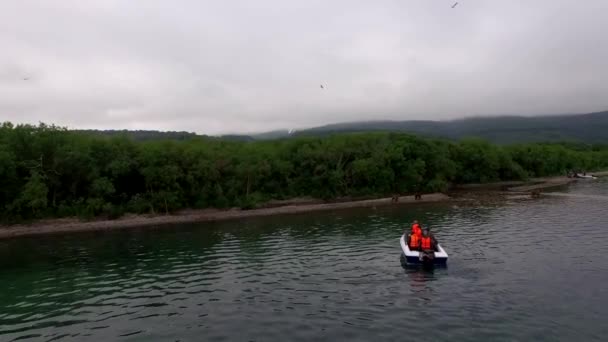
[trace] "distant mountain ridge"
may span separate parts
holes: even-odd
[[[475,117],[459,119],[448,121],[412,120],[408,121],[370,121],[333,124],[302,130],[286,136],[319,136],[337,133],[382,131],[395,132],[401,132],[432,137],[452,139],[456,140],[468,137],[475,137],[482,138],[494,143],[505,144],[524,142],[544,142],[571,141],[591,143],[608,143],[608,111],[585,114],[558,115],[530,117],[516,116],[484,117]]]
[[[379,131],[408,133],[422,136],[457,140],[468,137],[478,137],[494,143],[501,144],[536,142],[563,142],[567,141],[597,144],[608,144],[608,111],[585,114],[556,115],[529,117],[520,116],[472,117],[447,121],[416,120],[400,121],[379,120],[375,121],[350,122],[326,125],[297,131],[286,130],[276,130],[258,134],[237,134],[223,135],[215,137],[188,132],[167,132],[148,130],[80,130],[78,131],[104,135],[127,135],[137,140],[154,140],[161,139],[184,140],[196,137],[202,137],[232,141],[246,141],[267,140],[306,136],[324,136],[338,133],[375,132]]]

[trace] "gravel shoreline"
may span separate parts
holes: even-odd
[[[210,209],[194,210],[183,210],[171,215],[137,215],[129,214],[115,220],[103,220],[83,221],[76,218],[69,218],[40,220],[30,224],[6,225],[0,225],[0,239],[46,234],[135,228],[185,223],[205,222],[256,217],[312,212],[316,211],[379,206],[445,202],[462,200],[463,196],[451,196],[441,193],[423,194],[421,199],[415,201],[414,196],[400,196],[398,202],[393,202],[392,198],[386,198],[328,203],[319,203],[319,200],[298,200],[275,202],[275,206],[248,210],[235,209],[225,210]],[[473,184],[457,187],[456,192],[460,191],[466,193],[466,197],[476,197],[485,198],[484,194],[494,196],[523,195],[549,188],[567,185],[578,179],[563,177],[548,177],[544,178],[533,179],[527,182],[500,182],[485,184]],[[598,176],[608,176],[608,172],[593,173]],[[493,191],[501,188],[503,191]]]
[[[302,213],[315,211],[377,206],[445,202],[451,200],[450,196],[441,193],[423,194],[421,199],[415,200],[413,196],[400,196],[398,202],[393,202],[391,198],[385,198],[366,200],[331,203],[301,204],[286,205],[268,208],[245,210],[238,209],[222,210],[211,209],[193,210],[185,210],[169,215],[127,215],[114,220],[105,220],[83,221],[75,218],[40,220],[30,224],[22,224],[6,226],[0,225],[0,239],[44,234],[123,229],[186,223],[204,222],[256,217]]]

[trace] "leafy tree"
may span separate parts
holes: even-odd
[[[406,134],[380,132],[344,134],[264,141],[226,140],[197,136],[180,139],[156,137],[152,139],[139,139],[120,134],[105,135],[88,132],[71,131],[52,125],[15,125],[4,122],[0,127],[0,215],[2,221],[46,217],[78,216],[92,218],[97,216],[118,217],[124,212],[143,213],[167,213],[186,208],[225,208],[230,207],[253,208],[269,200],[299,197],[313,197],[332,200],[346,196],[380,196],[421,191],[446,191],[452,184],[504,180],[514,180],[562,174],[571,169],[593,170],[608,167],[608,145],[544,143],[498,146],[479,139],[465,139],[459,142],[422,138]]]
[[[17,199],[14,203],[19,209],[24,208],[31,211],[34,217],[38,217],[42,210],[46,209],[48,204],[47,198],[48,192],[48,188],[44,182],[43,178],[37,171],[33,171],[30,177],[24,186],[22,191]]]

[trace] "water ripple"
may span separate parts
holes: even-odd
[[[429,339],[438,341],[596,339],[606,334],[605,319],[608,315],[608,291],[604,285],[608,278],[608,218],[605,207],[608,184],[601,191],[586,184],[570,189],[574,196],[556,195],[534,200],[512,200],[501,205],[395,207],[323,213],[186,226],[179,230],[119,231],[91,235],[90,239],[74,235],[15,240],[0,243],[0,259],[3,263],[0,278],[4,291],[0,293],[0,341],[129,340],[163,341],[210,340],[367,340]],[[398,236],[415,217],[428,225],[450,254],[449,267],[430,271],[400,267]]]

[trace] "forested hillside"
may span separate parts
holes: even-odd
[[[608,143],[608,112],[587,114],[534,117],[496,117],[472,118],[449,121],[373,121],[335,124],[307,129],[291,133],[287,130],[280,130],[251,135],[239,134],[233,134],[216,137],[223,140],[240,141],[268,140],[306,136],[325,136],[337,133],[372,132],[399,132],[434,138],[443,138],[457,141],[464,138],[475,137],[481,138],[493,143],[504,144],[535,142],[563,142]],[[110,136],[128,136],[139,141],[170,139],[175,140],[185,140],[197,137],[206,137],[190,132],[167,132],[147,130],[80,130],[79,132]]]
[[[312,137],[251,142],[229,141],[200,137],[180,141],[172,140],[137,141],[123,136],[110,137],[71,131],[58,127],[45,125],[33,126],[4,123],[0,128],[0,217],[3,221],[47,217],[79,216],[86,217],[101,216],[116,217],[126,212],[143,213],[163,213],[182,208],[237,207],[249,208],[270,199],[286,199],[303,196],[331,199],[343,196],[375,196],[416,191],[443,191],[451,184],[523,179],[527,177],[560,174],[571,168],[594,169],[608,167],[608,149],[601,146],[544,144],[524,144],[500,147],[481,140],[465,140],[458,143],[422,138],[399,133],[342,134],[324,138]]]
[[[382,131],[403,132],[432,137],[438,137],[456,140],[469,137],[475,137],[482,138],[494,143],[505,144],[528,142],[550,142],[573,141],[592,143],[608,143],[608,111],[590,114],[529,117],[506,116],[502,117],[472,118],[449,121],[378,121],[349,123],[330,125],[299,131],[296,135],[316,136],[336,133]]]

